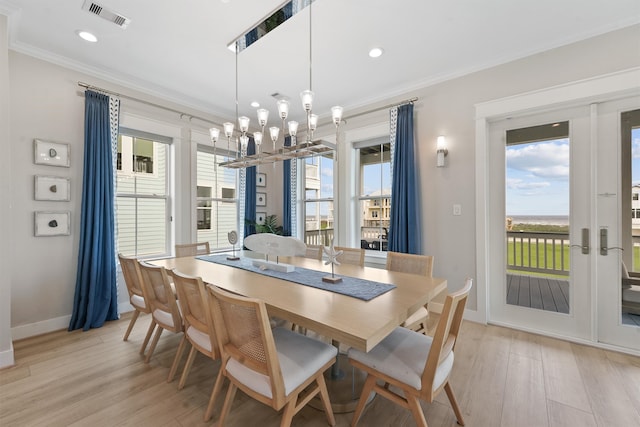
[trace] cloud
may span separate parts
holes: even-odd
[[[535,190],[548,187],[552,184],[546,181],[531,182],[520,179],[508,178],[506,184],[509,189],[520,190]]]
[[[537,178],[544,178],[558,180],[567,180],[569,177],[569,164],[570,152],[567,139],[550,142],[528,144],[509,147],[506,152],[506,156],[507,168],[526,172]]]
[[[321,175],[327,177],[333,177],[333,169],[331,168],[322,168]]]

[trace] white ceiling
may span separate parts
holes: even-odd
[[[346,111],[408,92],[414,89],[634,24],[640,23],[640,0],[316,0],[312,7],[312,88],[317,95],[313,111],[324,117],[332,105],[343,105]],[[83,0],[0,0],[0,12],[10,16],[10,45],[12,49],[49,60],[154,95],[227,118],[235,117],[236,56],[226,45],[282,4],[284,0],[194,0],[168,1],[94,0],[99,4],[131,19],[131,24],[125,29],[82,10]],[[307,8],[237,56],[239,113],[256,118],[249,101],[257,100],[275,115],[275,100],[269,96],[276,91],[292,99],[292,117],[299,119],[299,92],[309,87],[309,16]],[[92,44],[79,39],[74,32],[80,28],[97,34],[100,42]],[[368,49],[381,46],[386,53],[378,59],[368,58]]]

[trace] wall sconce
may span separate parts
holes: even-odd
[[[438,136],[437,141],[437,167],[444,167],[445,161],[445,157],[448,153],[448,149],[446,147],[446,140],[444,136]]]

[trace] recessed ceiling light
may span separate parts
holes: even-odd
[[[375,47],[377,48],[372,48],[369,52],[369,56],[372,58],[376,58],[381,56],[383,53],[383,49],[381,48]]]
[[[98,41],[97,37],[93,34],[87,31],[81,30],[77,30],[76,33],[77,35],[86,41],[94,43]]]
[[[260,106],[259,102],[255,101],[251,102],[251,107],[256,108],[260,107]]]

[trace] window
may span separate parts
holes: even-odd
[[[334,228],[333,195],[333,172],[334,168],[333,153],[329,153],[304,159],[304,190],[303,209],[305,221],[304,242],[308,244],[329,246],[332,241]]]
[[[206,151],[201,147],[197,153],[197,242],[208,241],[212,249],[225,249],[230,247],[227,235],[229,231],[236,230],[240,226],[238,222],[237,183],[237,170],[218,166],[214,164],[214,153]],[[227,157],[217,154],[215,160],[218,164],[225,161],[230,160]]]
[[[391,194],[391,159],[390,144],[387,137],[369,141],[364,141],[356,144],[360,168],[360,184],[359,195],[361,216],[360,221],[360,242],[361,248],[378,251],[386,251],[390,218]]]
[[[168,188],[169,143],[172,139],[121,128],[118,138],[116,182],[116,212],[117,234],[117,250],[124,255],[142,257],[165,255],[169,253],[169,226],[170,212]]]

